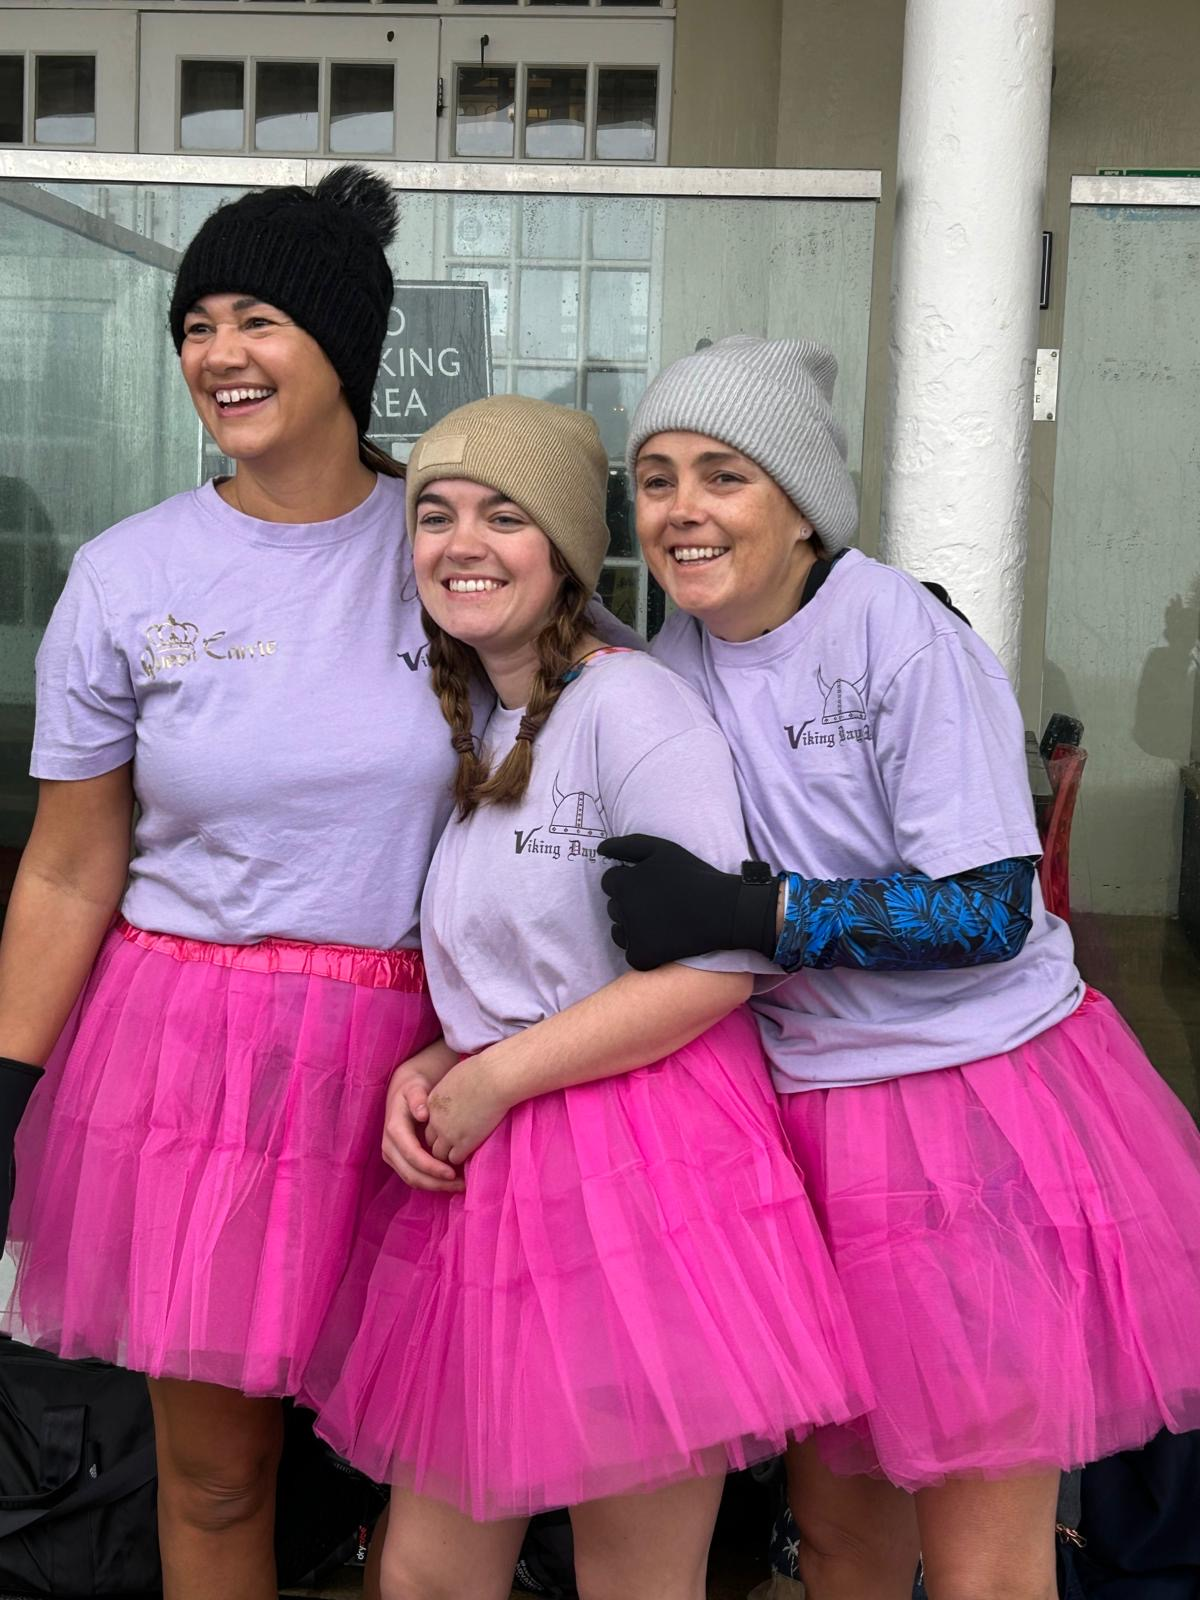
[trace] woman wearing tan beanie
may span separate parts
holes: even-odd
[[[312,1370],[320,1431],[365,1472],[394,1484],[382,1575],[385,1600],[502,1600],[529,1515],[548,1507],[571,1506],[580,1592],[590,1600],[699,1600],[723,1474],[864,1407],[856,1347],[804,1191],[784,1150],[760,1050],[744,1006],[759,961],[742,953],[632,974],[608,938],[596,846],[608,832],[669,831],[735,866],[745,847],[729,751],[697,696],[645,653],[601,646],[583,614],[606,551],[606,455],[589,416],[528,398],[498,397],[459,409],[424,436],[410,461],[408,496],[415,569],[431,646],[432,677],[457,755],[456,813],[437,850],[422,901],[422,943],[444,1037],[403,1065],[393,1080],[384,1151],[397,1176],[369,1213]],[[472,736],[470,696],[482,679],[500,701],[480,740]],[[638,1577],[631,1581],[624,1552],[637,1548]]]

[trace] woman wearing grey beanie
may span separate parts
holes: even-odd
[[[703,695],[732,747],[751,845],[761,860],[724,874],[668,840],[641,835],[602,842],[614,937],[635,969],[727,948],[756,948],[780,967],[780,983],[752,1000],[793,1151],[803,1168],[862,1341],[878,1404],[863,1422],[826,1430],[789,1452],[790,1499],[801,1531],[800,1571],[812,1600],[908,1600],[918,1549],[932,1600],[1002,1593],[1017,1600],[1050,1600],[1055,1593],[1053,1534],[1058,1472],[1200,1423],[1200,1245],[1188,1224],[1200,1201],[1200,1137],[1108,1001],[1079,980],[1069,928],[1045,910],[1033,867],[1040,850],[1026,778],[1022,720],[1001,664],[969,627],[916,581],[849,548],[858,522],[842,433],[831,410],[836,361],[816,342],[735,336],[675,363],[652,383],[633,417],[628,457],[636,483],[638,534],[651,570],[678,607],[653,648]]]

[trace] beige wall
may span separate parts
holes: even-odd
[[[775,145],[780,79],[780,31],[783,0],[678,0],[672,98],[670,160],[675,165],[762,167],[777,165]]]
[[[772,66],[778,82],[773,155],[764,164],[803,167],[879,168],[884,177],[878,217],[862,485],[863,545],[870,552],[877,548],[887,370],[887,324],[905,0],[782,0],[776,5],[749,0],[678,0],[672,161],[752,164],[738,151],[762,147]],[[1195,85],[1200,53],[1200,3],[1196,0],[1057,0],[1054,88],[1045,226],[1055,234],[1051,308],[1041,317],[1040,345],[1061,344],[1071,176],[1105,166],[1200,167],[1200,96]],[[1039,723],[1055,457],[1055,424],[1043,422],[1034,429],[1029,559],[1023,634],[1021,698],[1028,724]],[[741,108],[745,130],[718,125]],[[761,75],[742,78],[752,61],[762,64]],[[746,91],[752,83],[762,84],[760,100]]]

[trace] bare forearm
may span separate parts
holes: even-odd
[[[654,1062],[689,1043],[749,997],[753,981],[747,974],[710,972],[673,964],[648,972],[628,972],[588,998],[492,1047],[487,1053],[506,1098],[514,1104],[550,1091],[614,1076]]]
[[[97,952],[121,896],[125,875],[101,892],[99,886],[88,894],[44,876],[24,862],[15,883],[5,920],[3,940],[0,944],[0,1054],[41,1066],[51,1050],[90,971]]]
[[[448,1045],[442,1036],[415,1055],[405,1060],[402,1065],[406,1072],[421,1076],[431,1087],[440,1082],[459,1059],[459,1054]]]
[[[130,767],[126,765],[93,779],[42,783],[34,826],[14,884],[0,945],[0,1054],[41,1066],[53,1046],[90,971],[98,949],[122,895],[127,875],[133,798]]]

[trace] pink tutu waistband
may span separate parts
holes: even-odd
[[[226,945],[177,935],[139,929],[118,916],[113,928],[124,940],[143,949],[166,955],[180,962],[201,962],[213,966],[269,973],[287,973],[323,977],[364,987],[421,993],[427,988],[422,952],[412,948],[387,950],[331,944],[316,944],[281,938],[270,938],[248,945]]]

